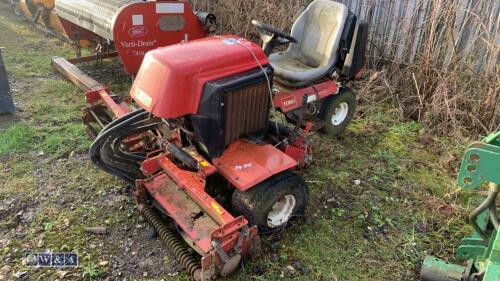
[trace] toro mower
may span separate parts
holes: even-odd
[[[487,137],[481,142],[472,144],[467,151],[462,162],[458,177],[457,184],[465,190],[475,190],[489,183],[489,189],[487,197],[473,212],[469,217],[469,222],[475,231],[470,237],[464,238],[456,252],[456,260],[461,264],[451,264],[429,255],[425,259],[421,271],[421,280],[426,281],[500,281],[500,243],[499,220],[496,203],[499,191],[500,177],[500,131]]]
[[[158,232],[161,239],[173,252],[180,263],[198,280],[209,280],[232,273],[243,260],[257,256],[260,250],[259,234],[280,231],[304,213],[308,199],[308,189],[305,182],[294,170],[307,167],[312,159],[312,146],[306,135],[312,130],[320,130],[334,136],[341,133],[353,117],[356,101],[353,91],[341,84],[358,76],[363,65],[367,31],[367,25],[358,21],[345,5],[328,0],[315,0],[305,9],[288,34],[260,22],[253,22],[261,34],[264,42],[262,47],[248,40],[235,36],[215,36],[155,49],[147,53],[130,91],[131,101],[123,100],[64,60],[53,60],[67,76],[87,90],[88,107],[83,111],[87,132],[94,140],[89,152],[91,159],[99,168],[127,182],[133,189],[142,215]],[[272,107],[285,114],[292,128],[271,120]],[[286,51],[271,55],[273,48],[285,44],[290,45]],[[195,253],[190,252],[171,230],[175,230]]]

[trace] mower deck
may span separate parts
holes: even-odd
[[[260,247],[260,241],[257,231],[257,227],[248,227],[248,221],[242,216],[235,218],[230,213],[205,191],[205,176],[215,172],[215,167],[203,159],[198,160],[203,167],[200,173],[187,171],[180,168],[164,154],[145,160],[141,168],[147,179],[137,181],[138,194],[149,194],[154,200],[156,207],[173,219],[179,232],[184,240],[202,257],[201,266],[201,280],[209,280],[215,276],[220,275],[224,276],[234,271],[242,258],[258,254]]]

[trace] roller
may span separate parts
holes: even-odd
[[[116,51],[122,62],[126,72],[134,75],[139,69],[145,54],[149,51],[157,48],[206,37],[209,32],[213,30],[213,25],[216,19],[212,14],[194,12],[187,1],[179,1],[159,0],[155,1],[131,0],[55,0],[55,12],[59,18],[67,36],[70,40],[77,43],[84,41],[95,42],[98,57],[108,50]],[[82,45],[75,44],[78,48]]]
[[[55,10],[58,16],[70,22],[94,33],[107,40],[114,41],[113,30],[115,18],[121,9],[132,3],[141,2],[137,0],[109,0],[105,1],[97,0],[55,0]]]

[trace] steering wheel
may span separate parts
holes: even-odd
[[[265,31],[275,35],[278,37],[288,40],[288,42],[286,42],[280,41],[281,44],[284,44],[292,42],[293,43],[298,43],[297,39],[296,39],[289,34],[282,31],[270,25],[265,24],[260,22],[256,20],[252,20],[252,24],[257,28],[263,37],[264,39],[264,37],[261,31]]]

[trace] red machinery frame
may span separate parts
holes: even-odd
[[[105,38],[79,25],[59,16],[62,25],[69,39],[78,42],[87,40],[98,43],[97,54],[89,57],[73,59],[72,62],[85,62],[97,59],[119,56],[126,72],[131,75],[137,73],[147,52],[160,47],[207,37],[207,27],[202,24],[197,16],[193,12],[189,3],[183,1],[149,0],[130,3],[124,6],[114,15],[112,33],[110,38]],[[108,41],[113,41],[116,52],[103,53],[101,46]]]
[[[334,95],[339,93],[340,88],[340,84],[333,80],[328,79],[328,80],[319,83],[308,87],[290,90],[281,90],[275,95],[273,100],[275,108],[283,113],[287,113],[298,109],[302,107],[302,100],[305,94],[307,97],[307,103],[321,100],[329,96]]]
[[[197,162],[200,168],[195,172],[181,169],[171,160],[172,156],[167,148],[151,153],[141,165],[141,170],[146,179],[136,181],[137,190],[136,194],[140,206],[147,205],[150,197],[158,204],[156,207],[172,218],[183,239],[202,256],[201,267],[201,278],[231,272],[242,258],[258,254],[260,242],[256,226],[250,227],[245,217],[235,217],[205,191],[208,176],[218,173],[226,178],[229,185],[240,191],[245,191],[268,178],[286,170],[305,167],[312,160],[312,149],[307,136],[314,126],[312,122],[300,122],[290,136],[290,141],[277,148],[273,145],[258,145],[242,140],[233,141],[220,157],[212,159],[212,164],[195,151],[188,152]],[[241,38],[237,39],[253,52],[255,56],[238,46],[229,44],[234,37],[216,37],[206,39],[159,49],[150,53],[144,62],[154,73],[168,73],[167,78],[149,76],[140,70],[131,91],[131,96],[140,106],[159,118],[173,118],[196,113],[204,84],[208,81],[225,77],[229,73],[240,73],[255,68],[257,64],[268,65],[267,58],[257,45]],[[53,65],[86,92],[88,107],[84,110],[87,132],[91,129],[87,119],[99,120],[93,109],[100,107],[106,109],[112,119],[123,117],[132,111],[129,101],[116,99],[109,89],[81,72],[72,64],[61,58],[53,58]],[[339,93],[340,86],[336,81],[326,79],[320,83],[306,88],[291,90],[281,89],[273,98],[275,108],[284,113],[304,109],[307,103],[314,102]],[[203,55],[192,66],[188,62],[178,63],[178,54],[184,55],[191,53],[194,57],[200,49],[211,52],[215,59]],[[180,129],[175,129],[166,143],[182,145]],[[128,138],[125,143],[129,148],[139,145],[143,138],[137,136]],[[241,64],[235,65],[229,60],[225,61],[220,59],[228,54],[241,60]],[[197,69],[196,65],[212,65],[203,72]],[[95,138],[97,131],[89,135]],[[209,215],[199,217],[199,213]],[[168,66],[164,70],[161,65]],[[177,89],[174,93],[171,88]],[[199,63],[204,59],[208,61]]]
[[[159,204],[160,208],[170,215],[176,222],[181,235],[202,257],[200,279],[209,280],[212,276],[233,272],[233,266],[237,266],[240,259],[258,255],[260,250],[260,240],[256,226],[250,227],[244,217],[234,217],[230,213],[205,191],[207,177],[216,173],[222,173],[236,189],[246,190],[268,177],[285,170],[304,165],[312,151],[305,138],[309,129],[297,138],[295,142],[284,146],[283,153],[272,145],[260,146],[243,141],[234,142],[221,157],[213,161],[213,165],[194,151],[190,154],[200,163],[200,172],[191,172],[181,169],[169,159],[167,150],[152,153],[148,159],[142,163],[141,170],[148,179],[136,181],[137,189],[136,195],[140,206],[146,206],[147,193]],[[53,65],[67,77],[86,92],[87,106],[83,114],[91,114],[92,109],[100,106],[106,108],[114,118],[119,118],[131,112],[130,103],[126,101],[116,101],[109,89],[91,78],[63,58],[53,58]],[[126,143],[131,148],[143,139],[139,136],[134,139],[128,139]],[[201,219],[193,219],[192,214],[201,211],[208,214]],[[181,140],[177,133],[168,142],[180,144]],[[252,166],[244,166],[251,157]],[[264,150],[256,154],[256,150]],[[227,253],[232,253],[231,259]]]

